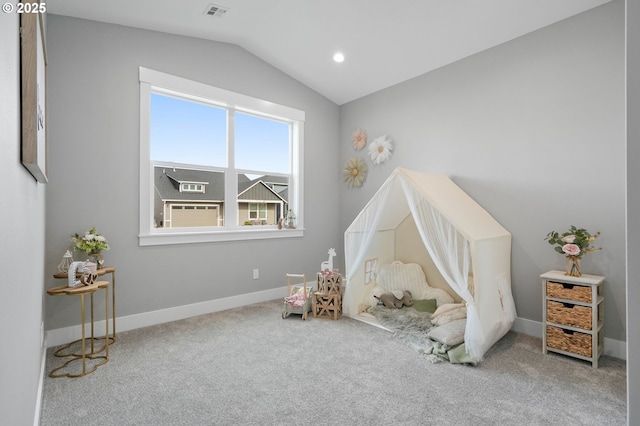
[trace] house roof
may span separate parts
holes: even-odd
[[[261,180],[255,182],[251,182],[243,191],[239,191],[238,198],[240,200],[253,200],[270,201],[287,202],[279,194]]]
[[[176,200],[196,202],[224,202],[224,173],[222,172],[162,166],[154,166],[154,183],[156,195],[162,200]],[[286,188],[279,191],[273,189],[273,185],[288,185],[287,177],[267,175],[252,179],[241,173],[238,177],[238,194],[240,199],[274,201],[288,201],[288,192]],[[199,183],[205,185],[205,193],[191,192],[180,192],[180,183]]]
[[[224,174],[220,172],[156,166],[154,168],[154,185],[156,194],[163,200],[204,201],[224,201]],[[180,192],[180,183],[201,183],[205,185],[205,193],[191,192]]]

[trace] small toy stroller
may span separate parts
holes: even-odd
[[[292,274],[286,273],[287,283],[287,291],[288,295],[284,299],[284,309],[282,312],[282,317],[283,319],[287,317],[291,314],[301,314],[303,321],[307,319],[308,314],[312,309],[312,297],[313,285],[309,286],[306,286],[306,278],[305,274]],[[302,284],[292,284],[291,280],[296,278],[302,278]]]

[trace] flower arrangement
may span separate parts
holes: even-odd
[[[78,252],[94,253],[98,253],[104,250],[109,250],[110,247],[105,237],[98,233],[95,227],[91,227],[85,234],[81,236],[76,233],[71,237],[74,244],[74,250]]]
[[[581,276],[579,261],[584,254],[588,254],[602,249],[596,248],[592,244],[598,237],[600,233],[591,234],[585,229],[576,227],[572,225],[567,232],[560,234],[556,231],[552,231],[548,233],[545,239],[550,245],[555,245],[554,250],[559,253],[567,256],[567,271],[566,275],[575,276]]]
[[[365,131],[361,129],[358,129],[353,133],[352,138],[353,147],[356,151],[361,149],[366,145],[367,141],[367,135]]]
[[[392,154],[393,146],[393,142],[391,138],[386,135],[382,135],[372,141],[368,148],[368,152],[370,156],[371,160],[374,164],[378,165],[387,161],[391,158]]]

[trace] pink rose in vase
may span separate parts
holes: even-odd
[[[575,256],[576,256],[580,255],[581,251],[579,246],[575,244],[566,244],[562,246],[562,251],[568,255]]]

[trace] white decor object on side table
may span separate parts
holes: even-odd
[[[74,261],[71,253],[68,249],[63,256],[62,260],[58,266],[58,272],[64,272],[66,273],[68,271],[71,264]]]

